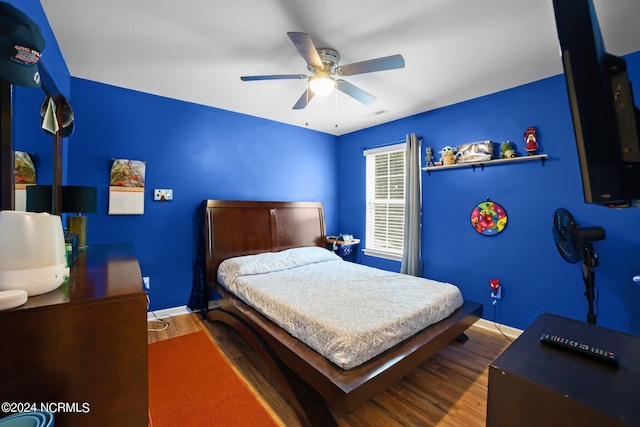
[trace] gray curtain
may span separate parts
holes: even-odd
[[[406,274],[417,276],[422,276],[421,243],[421,185],[420,138],[414,133],[406,136],[406,148],[405,163],[406,167],[405,192],[406,198],[405,209],[404,238],[403,257],[400,272]]]

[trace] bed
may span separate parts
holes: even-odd
[[[321,314],[334,306],[345,305],[344,281],[340,281],[342,268],[352,263],[339,259],[329,251],[316,249],[325,247],[325,228],[323,206],[318,202],[277,202],[205,200],[199,209],[198,256],[194,273],[194,287],[189,307],[199,306],[193,300],[200,300],[204,317],[209,321],[226,323],[238,331],[253,347],[269,367],[304,425],[336,425],[331,410],[339,414],[349,413],[392,385],[452,341],[464,336],[464,331],[482,316],[482,305],[461,299],[454,291],[446,286],[440,299],[449,302],[445,312],[437,314],[439,320],[427,327],[420,326],[430,314],[410,309],[411,301],[393,304],[383,298],[377,304],[380,311],[387,305],[390,311],[406,311],[400,323],[412,325],[396,341],[385,344],[386,340],[375,349],[363,348],[364,352],[348,350],[352,342],[372,340],[378,333],[355,327],[355,334],[348,339],[325,339],[332,350],[323,349],[323,339],[314,341],[289,325],[297,325],[299,329],[318,331],[317,326],[310,327],[309,311],[319,310]],[[274,307],[274,293],[288,294],[286,285],[299,292],[308,300],[311,290],[321,286],[320,282],[305,282],[307,286],[297,286],[295,277],[291,278],[292,270],[309,269],[311,277],[328,279],[327,298],[322,298],[324,305],[309,303],[299,319],[287,314],[288,322],[277,319],[282,307]],[[219,295],[218,307],[209,310],[205,307],[214,290]],[[249,276],[261,286],[257,291],[243,281]],[[256,303],[255,292],[267,298],[266,302]],[[336,341],[346,345],[333,353]],[[269,271],[263,271],[265,260],[269,260]],[[272,260],[283,267],[272,270]],[[376,274],[384,276],[390,273],[379,270]],[[388,295],[397,294],[390,285]],[[334,318],[336,314],[330,313],[325,320]],[[298,265],[300,257],[304,259],[303,265]],[[363,287],[369,279],[360,281]],[[367,267],[352,265],[357,269]]]

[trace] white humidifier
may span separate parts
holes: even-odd
[[[0,291],[25,290],[28,296],[34,296],[50,292],[61,286],[68,272],[66,265],[66,259],[64,235],[60,216],[47,214],[5,210],[0,212]]]

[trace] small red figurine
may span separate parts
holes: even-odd
[[[529,155],[533,155],[537,154],[538,148],[536,132],[536,127],[530,126],[524,134],[524,138],[526,142],[525,148],[528,154]]]

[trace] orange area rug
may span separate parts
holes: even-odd
[[[201,426],[274,426],[278,425],[252,392],[239,377],[209,338],[203,331],[149,344],[148,348],[149,370],[149,409],[150,427]]]

